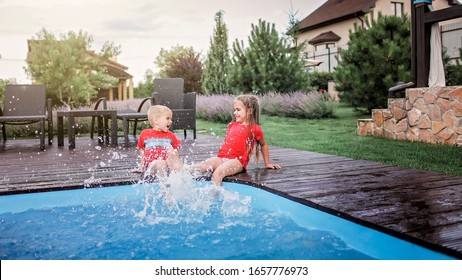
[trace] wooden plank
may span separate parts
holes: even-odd
[[[282,165],[283,169],[275,170],[265,169],[262,164],[250,163],[247,171],[230,177],[225,180],[248,183],[276,194],[353,221],[452,255],[462,259],[462,209],[462,178],[433,172],[396,167],[374,162],[274,147],[270,147],[271,160]],[[98,146],[97,141],[82,137],[77,137],[77,149],[71,150],[54,145],[50,146],[44,151],[39,151],[38,139],[6,141],[0,147],[0,195],[19,192],[47,191],[51,190],[126,184],[139,182],[140,176],[129,171],[137,164],[137,151],[134,145],[116,147]],[[215,155],[223,140],[212,136],[198,135],[197,141],[185,140],[180,154],[189,162],[197,162]]]
[[[458,5],[456,6],[450,7],[443,9],[437,10],[427,13],[426,13],[424,22],[426,23],[424,24],[431,24],[439,22],[458,18],[462,17],[462,5]]]

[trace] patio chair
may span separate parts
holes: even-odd
[[[52,104],[51,99],[46,100],[46,92],[45,85],[40,85],[6,85],[4,100],[4,106],[3,111],[0,112],[0,123],[2,126],[3,141],[7,141],[6,130],[6,124],[11,125],[25,125],[33,123],[40,123],[40,149],[45,151],[45,123],[48,122],[48,144],[52,145],[53,133],[52,110]]]
[[[96,119],[98,120],[98,127],[101,128],[103,127],[103,118],[99,118],[95,116],[92,117],[90,133],[90,138],[93,139],[94,135],[95,118]],[[100,104],[102,104],[101,107],[102,110],[106,110],[107,108],[107,101],[105,97],[101,97],[103,98],[99,98],[95,103],[93,107],[93,110],[99,110]],[[105,129],[107,129],[109,124],[105,123],[104,126]],[[101,133],[99,130],[99,135],[101,135]]]
[[[129,138],[128,140],[130,125],[130,123],[133,123],[133,136],[136,137],[137,125],[139,121],[145,121],[148,119],[146,113],[142,112],[143,107],[144,107],[146,102],[150,101],[150,105],[154,105],[154,101],[152,97],[149,97],[142,99],[137,109],[138,110],[130,109],[117,110],[117,118],[123,122],[123,127],[125,143],[124,142],[125,146],[128,146]],[[101,105],[103,109],[107,109],[107,102],[105,97],[98,99],[94,106],[94,110],[98,110]],[[91,126],[91,133],[90,137],[93,138],[93,134],[95,122],[95,118],[93,116]]]
[[[156,78],[154,81],[155,92],[153,94],[155,104],[164,105],[170,108],[173,114],[173,119],[172,130],[181,129],[184,131],[184,138],[187,139],[187,130],[193,130],[193,138],[196,139],[196,92],[184,93],[184,80],[181,78]]]

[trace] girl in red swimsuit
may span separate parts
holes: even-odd
[[[271,169],[280,169],[280,165],[270,163],[268,146],[264,138],[263,132],[259,124],[259,114],[260,112],[258,100],[255,95],[240,95],[234,101],[234,120],[228,126],[226,137],[217,155],[195,165],[194,170],[203,173],[209,171],[213,172],[211,179],[215,185],[220,186],[224,177],[236,174],[246,170],[251,155],[255,152],[257,163],[260,158],[260,152],[263,157],[265,167]]]

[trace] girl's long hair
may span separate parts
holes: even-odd
[[[260,124],[260,108],[258,99],[255,95],[247,94],[236,96],[235,101],[241,101],[249,114],[248,119],[248,126],[250,138],[246,140],[247,146],[247,151],[249,160],[254,151],[255,135],[253,127],[255,124],[258,125]],[[260,158],[261,148],[257,141],[255,152],[256,160],[257,164]]]

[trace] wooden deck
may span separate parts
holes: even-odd
[[[368,161],[275,147],[270,147],[271,160],[284,166],[279,170],[269,170],[250,164],[247,172],[229,178],[227,180],[250,184],[296,201],[404,239],[453,256],[462,260],[462,177],[458,177],[418,170],[401,168]],[[119,147],[99,146],[96,139],[78,138],[76,150],[68,150],[66,138],[65,147],[59,147],[55,144],[40,152],[38,139],[32,140],[10,140],[0,143],[0,195],[29,192],[102,186],[137,182],[140,178],[129,171],[136,165],[137,153],[133,143],[127,147],[123,147],[123,138],[119,138]],[[187,140],[183,142],[182,155],[189,161],[197,162],[215,154],[222,141],[221,138],[199,134],[197,140]]]

